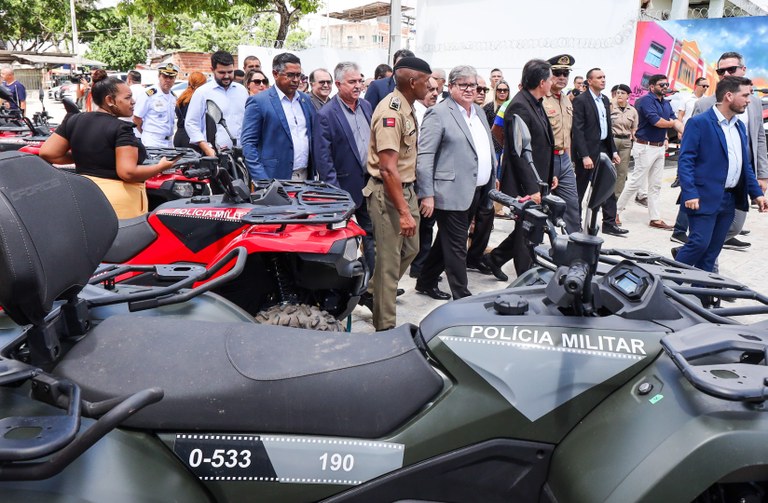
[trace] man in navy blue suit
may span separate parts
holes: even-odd
[[[761,212],[768,211],[768,204],[752,170],[749,154],[749,144],[744,126],[737,115],[743,113],[749,103],[752,81],[743,77],[725,77],[716,85],[716,105],[707,111],[692,118],[686,123],[678,165],[678,173],[681,190],[681,200],[689,219],[690,235],[687,243],[681,248],[676,257],[678,261],[712,272],[737,208],[746,212],[749,208],[748,196],[755,199]]]
[[[395,88],[396,83],[394,73],[392,76],[374,81],[370,84],[365,94],[365,100],[371,104],[371,108],[375,109],[379,102],[386,96],[392,92]],[[401,49],[396,51],[393,58],[393,66],[396,65],[399,60],[405,57],[414,57],[415,55],[412,51],[405,49]]]
[[[275,85],[266,91],[249,97],[246,103],[241,136],[244,157],[252,179],[286,179],[303,180],[312,177],[311,143],[314,108],[308,96],[297,89],[302,75],[300,58],[290,53],[280,53],[273,58],[273,73]]]
[[[334,68],[334,78],[338,93],[316,113],[313,129],[313,154],[314,165],[320,180],[341,188],[350,193],[356,205],[355,216],[358,224],[367,232],[363,240],[363,253],[370,271],[374,271],[375,257],[375,244],[373,239],[372,226],[362,191],[368,179],[367,165],[372,109],[368,101],[358,99],[364,82],[358,64],[350,62],[341,62]]]

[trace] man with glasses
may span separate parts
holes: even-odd
[[[173,147],[173,139],[176,99],[171,89],[179,72],[179,67],[172,63],[168,63],[158,68],[159,82],[134,97],[135,102],[133,120],[137,130],[141,134],[142,142],[146,147]]]
[[[310,100],[316,111],[319,111],[322,106],[328,103],[331,90],[332,79],[330,73],[326,70],[321,68],[312,71],[309,76],[310,87]]]
[[[311,149],[312,123],[315,111],[308,96],[298,90],[302,75],[301,62],[297,56],[289,53],[280,53],[273,58],[272,69],[275,85],[263,92],[249,97],[245,106],[244,124],[242,136],[243,152],[247,166],[253,180],[273,179],[294,180],[305,180],[312,177],[311,168]]]
[[[452,296],[438,288],[438,279],[444,270],[454,300],[469,296],[466,259],[469,225],[479,206],[490,208],[489,192],[495,185],[494,174],[496,163],[490,131],[482,110],[475,100],[480,80],[474,67],[462,65],[452,69],[449,75],[449,98],[427,111],[420,133],[417,163],[417,186],[422,217],[430,217],[434,214],[438,227],[437,238],[428,255],[416,284],[416,291],[438,300],[447,300]]]
[[[758,182],[764,193],[768,185],[768,156],[766,152],[766,141],[763,127],[762,112],[762,107],[759,100],[751,100],[743,113],[737,115],[744,125],[749,143],[749,150],[752,169],[755,170]],[[727,76],[745,77],[747,70],[743,56],[737,52],[726,52],[719,57],[716,72],[720,78]],[[736,238],[742,231],[746,217],[746,212],[736,208],[733,224],[728,231],[723,248],[727,249],[746,250],[752,244]],[[681,206],[675,226],[671,240],[683,243],[687,240],[685,233],[688,227],[687,215]],[[692,117],[709,110],[716,104],[716,97],[714,95],[700,98],[694,105]]]
[[[649,222],[649,227],[665,230],[672,230],[673,226],[669,225],[662,220],[660,212],[660,192],[667,145],[667,130],[673,128],[682,134],[683,128],[682,122],[678,120],[672,106],[664,97],[669,85],[666,75],[657,73],[649,78],[649,93],[636,100],[635,105],[638,115],[638,128],[635,135],[635,143],[632,150],[632,155],[635,160],[634,168],[618,200],[617,209],[619,213],[625,209],[628,202],[634,199],[642,184],[643,178],[647,177]]]
[[[227,51],[217,51],[211,55],[211,68],[214,79],[196,89],[190,101],[185,123],[185,129],[189,135],[190,144],[202,151],[207,156],[216,156],[216,148],[224,147],[233,148],[232,140],[227,132],[221,125],[217,125],[214,142],[215,146],[207,142],[205,115],[206,111],[206,102],[211,99],[221,110],[229,131],[237,141],[240,136],[243,120],[243,113],[248,94],[245,87],[233,81],[234,71],[234,57]]]
[[[490,94],[491,89],[486,86],[486,82],[483,77],[477,75],[477,84],[475,96],[474,103],[480,106],[484,106],[486,102],[486,96]]]
[[[694,108],[697,101],[706,93],[710,86],[706,77],[698,77],[695,82],[693,94],[684,103],[682,109],[678,111],[679,113],[678,117],[682,122],[684,126],[693,115]]]
[[[355,219],[366,234],[363,238],[363,254],[371,274],[375,265],[375,247],[372,225],[362,190],[368,180],[367,165],[368,150],[370,139],[370,125],[372,110],[368,102],[360,98],[363,82],[359,66],[352,62],[341,62],[334,69],[335,82],[338,92],[332,99],[315,114],[313,129],[313,153],[314,165],[320,180],[349,192],[356,204]],[[362,304],[372,306],[372,299],[362,299]]]
[[[568,53],[551,58],[547,61],[552,65],[552,85],[550,91],[544,98],[542,102],[554,134],[554,175],[558,181],[557,188],[552,192],[564,200],[566,204],[566,211],[564,217],[567,233],[578,232],[581,228],[581,222],[576,179],[571,160],[571,135],[573,115],[573,105],[564,92],[572,67],[575,63],[575,59]]]

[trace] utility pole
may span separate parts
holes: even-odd
[[[388,55],[388,61],[394,64],[392,58],[395,52],[401,48],[401,0],[391,0],[390,15],[390,33]]]
[[[76,21],[75,8],[75,0],[70,0],[70,9],[72,32],[73,52],[75,56],[75,62],[76,60],[75,68],[76,70],[78,65],[79,61],[78,34]]]

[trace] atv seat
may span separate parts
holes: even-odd
[[[157,238],[157,234],[148,222],[149,213],[130,219],[119,220],[117,235],[111,247],[104,258],[104,262],[115,263],[123,263],[128,261],[145,248]]]
[[[67,354],[52,373],[80,384],[83,399],[94,401],[126,395],[145,388],[158,386],[166,392],[163,400],[139,412],[124,423],[127,427],[171,431],[258,432],[329,435],[369,438],[377,438],[391,432],[414,415],[443,388],[443,380],[430,366],[413,341],[411,327],[406,325],[386,332],[357,334],[319,332],[266,325],[231,323],[191,322],[177,319],[124,315],[109,318],[96,327]]]

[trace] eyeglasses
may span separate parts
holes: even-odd
[[[563,70],[557,69],[559,70],[552,70],[552,72],[553,76],[560,77],[564,76],[567,77],[570,75],[570,70]]]
[[[323,80],[319,81],[315,81],[322,86],[328,85],[329,86],[331,85],[332,81],[330,80]]]
[[[658,87],[667,88],[669,87],[669,83],[657,83],[657,85]]]
[[[497,88],[496,91],[498,93],[509,93],[510,89],[506,88]]]
[[[252,79],[248,82],[258,85],[268,85],[269,83],[270,82],[266,79]]]
[[[281,73],[281,76],[282,75],[290,80],[306,80],[307,78],[306,76],[300,73],[293,72],[290,72],[286,73]]]
[[[486,93],[490,90],[489,89],[488,87],[477,86],[476,90],[478,94],[479,93]]]
[[[710,85],[707,85],[699,84],[700,87],[705,88],[705,89],[710,87]]]
[[[461,83],[463,84],[454,83],[453,85],[457,86],[460,90],[465,91],[478,87],[476,83]]]
[[[724,68],[719,68],[715,71],[719,76],[723,76],[726,73],[732,74],[738,70],[738,69],[743,68],[743,66],[737,65],[736,66],[732,66]]]

